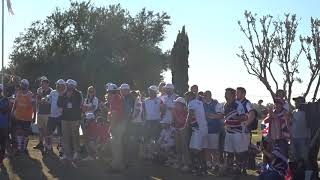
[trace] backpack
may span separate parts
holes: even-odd
[[[250,131],[257,130],[258,128],[258,121],[257,116],[258,118],[258,113],[255,109],[251,110],[255,113],[255,117],[253,121],[254,122],[251,122],[248,126],[248,130]],[[246,106],[249,101],[246,99],[242,102],[241,103],[243,106],[246,114],[247,113],[248,113],[247,107]]]

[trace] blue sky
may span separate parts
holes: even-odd
[[[190,85],[197,83],[201,90],[211,90],[214,96],[219,100],[223,100],[224,90],[227,87],[233,87],[242,86],[246,88],[248,92],[248,98],[255,102],[259,99],[270,101],[269,94],[258,80],[254,77],[248,75],[241,61],[236,55],[241,44],[246,45],[244,35],[240,32],[237,21],[242,20],[244,11],[248,10],[261,15],[271,14],[276,18],[282,18],[284,13],[295,13],[300,19],[300,25],[298,30],[298,34],[306,35],[310,30],[309,22],[311,16],[316,17],[320,17],[320,10],[316,7],[320,7],[320,1],[316,0],[263,0],[179,0],[90,0],[98,6],[103,5],[115,4],[119,3],[133,14],[145,7],[150,10],[167,12],[171,17],[171,21],[172,25],[167,28],[166,39],[161,45],[163,50],[171,49],[177,33],[182,26],[186,24],[186,29],[189,36],[190,46],[190,54],[189,59],[190,67],[189,71]],[[5,25],[5,62],[8,63],[8,57],[11,51],[14,39],[30,25],[32,21],[45,19],[56,7],[64,9],[69,6],[69,0],[11,0],[13,9],[15,16],[9,16],[6,10]],[[308,76],[308,72],[306,68],[306,64],[302,64],[300,71],[300,76],[305,80]],[[304,89],[304,84],[295,86],[293,95],[300,95]],[[166,81],[170,81],[170,73],[166,73]]]

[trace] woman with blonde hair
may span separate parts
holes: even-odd
[[[95,145],[95,140],[94,133],[96,130],[96,123],[95,116],[99,106],[98,98],[96,96],[96,92],[95,87],[92,86],[88,87],[87,94],[86,98],[85,98],[82,106],[82,110],[84,114],[84,120],[82,124],[82,128],[85,136],[86,142],[86,148],[88,152],[88,157],[83,160],[93,160],[96,158],[94,157],[95,151],[94,153]]]

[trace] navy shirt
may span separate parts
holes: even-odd
[[[38,110],[38,114],[50,114],[51,110],[51,105],[48,103],[42,103],[44,104],[39,104]],[[40,99],[43,98],[47,98],[48,94],[49,96],[52,90],[50,87],[48,90],[42,90],[41,86],[37,91],[38,95]]]
[[[214,134],[222,132],[224,128],[223,120],[219,119],[212,119],[207,117],[208,133],[210,134]],[[205,113],[215,114],[222,113],[222,111],[219,107],[219,104],[217,100],[213,100],[209,103],[203,103]]]
[[[8,98],[4,97],[1,97],[0,100],[0,128],[8,128],[9,126],[9,102]]]

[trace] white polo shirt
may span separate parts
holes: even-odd
[[[49,101],[51,105],[51,108],[50,117],[57,118],[61,116],[62,114],[62,108],[59,108],[57,104],[58,99],[59,95],[58,91],[57,90],[53,90],[49,95]]]
[[[197,99],[193,99],[195,100],[191,100],[188,104],[188,109],[193,110],[194,112],[195,117],[201,131],[201,129],[203,130],[208,128],[207,126],[207,122],[205,114],[204,107],[202,101],[201,101]]]
[[[175,108],[175,104],[174,100],[175,100],[177,96],[174,94],[170,95],[172,96],[165,95],[163,98],[163,103],[166,107],[166,110],[164,115],[162,119],[164,121],[169,122],[173,122],[173,108]]]
[[[146,119],[147,120],[160,120],[161,118],[160,106],[162,102],[160,98],[156,97],[157,98],[151,99],[149,98],[145,99],[144,104]]]

